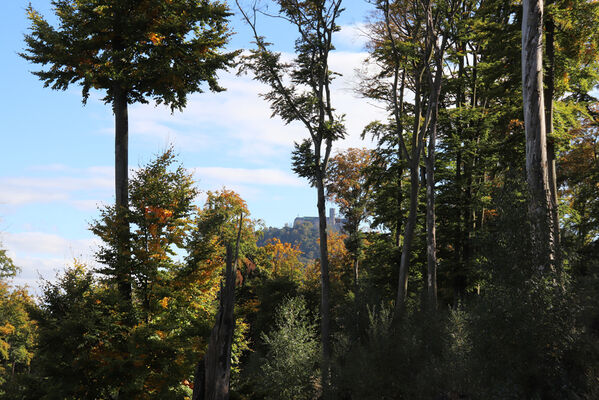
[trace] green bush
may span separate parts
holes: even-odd
[[[266,399],[287,400],[308,400],[316,397],[318,379],[319,375],[318,362],[320,358],[320,349],[316,325],[312,320],[303,296],[286,299],[277,311],[275,328],[270,333],[261,335],[267,349],[267,354],[262,360],[260,368],[261,374],[259,386]]]

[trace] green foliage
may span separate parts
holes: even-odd
[[[301,297],[289,298],[280,305],[276,315],[276,321],[274,330],[267,334],[263,334],[262,338],[267,348],[267,353],[260,366],[261,376],[259,385],[264,393],[266,399],[288,400],[301,399],[309,400],[314,398],[319,374],[317,366],[320,348],[317,336],[317,325],[313,322],[305,300]]]
[[[174,276],[181,267],[174,259],[176,248],[184,249],[191,227],[191,216],[194,209],[193,203],[198,193],[191,176],[181,165],[177,165],[172,147],[135,173],[129,184],[129,188],[131,200],[129,209],[125,217],[131,228],[129,235],[130,255],[128,268],[133,280],[134,292],[143,304],[142,311],[146,318],[156,300],[153,288],[159,287]],[[98,260],[104,264],[98,271],[108,278],[110,282],[116,282],[122,267],[118,261],[119,245],[117,231],[120,225],[115,206],[107,206],[101,213],[101,219],[93,223],[90,230],[104,242],[97,254]]]
[[[531,258],[524,163],[525,148],[520,85],[520,4],[498,0],[483,2],[461,0],[454,19],[442,22],[449,41],[438,125],[439,142],[435,168],[439,310],[424,310],[426,248],[423,217],[415,226],[407,306],[401,317],[393,314],[399,262],[408,206],[408,160],[421,139],[411,135],[420,118],[409,92],[416,91],[417,72],[433,68],[423,45],[428,39],[419,4],[402,1],[376,1],[379,11],[392,13],[392,27],[374,22],[370,60],[381,68],[363,83],[362,94],[391,106],[401,99],[401,116],[371,123],[363,132],[376,138],[378,148],[362,160],[347,153],[339,159],[330,158],[333,141],[344,137],[343,117],[336,115],[326,94],[335,75],[327,67],[341,1],[310,0],[301,2],[277,0],[280,15],[299,28],[294,59],[286,64],[256,32],[255,19],[244,14],[254,31],[257,47],[244,58],[242,67],[271,88],[263,97],[286,123],[301,123],[310,135],[296,146],[292,156],[294,171],[322,190],[329,174],[328,190],[349,221],[345,245],[338,234],[329,239],[333,349],[332,387],[342,399],[593,399],[599,397],[599,220],[598,110],[589,92],[599,82],[597,26],[599,6],[587,0],[548,3],[545,15],[557,24],[553,132],[550,139],[557,152],[564,268],[540,277]],[[46,281],[39,306],[22,289],[12,289],[2,281],[18,271],[4,250],[0,250],[0,397],[48,399],[184,399],[190,397],[195,365],[203,352],[214,320],[227,243],[235,242],[241,214],[243,220],[237,281],[236,328],[233,348],[232,395],[271,399],[314,399],[321,394],[319,370],[320,348],[315,311],[320,301],[317,225],[306,221],[293,227],[264,229],[259,246],[246,203],[232,190],[209,191],[203,208],[194,206],[198,193],[191,178],[170,149],[137,171],[130,182],[130,207],[120,216],[115,207],[105,207],[91,229],[104,242],[97,255],[101,279],[78,263],[52,283]],[[211,90],[219,90],[214,71],[228,67],[235,53],[221,53],[228,36],[226,4],[216,1],[54,0],[59,26],[55,29],[29,6],[32,28],[23,57],[45,68],[35,74],[56,90],[81,83],[85,102],[92,87],[106,90],[105,102],[114,101],[115,89],[125,89],[129,103],[153,100],[181,109],[188,93],[200,91],[204,81]],[[117,287],[124,268],[131,279],[132,299],[124,308]],[[360,264],[360,285],[351,285],[349,251]],[[121,217],[130,225],[127,250],[122,247]],[[420,79],[419,93],[426,104],[432,84]],[[440,15],[455,2],[436,1],[430,4]],[[373,231],[361,233],[358,226],[368,213]],[[424,190],[418,191],[417,213],[424,214]]]
[[[64,272],[55,283],[45,282],[39,311],[34,315],[39,331],[38,353],[34,362],[34,369],[45,386],[38,388],[42,399],[87,398],[108,399],[117,393],[119,388],[126,385],[132,377],[126,342],[127,332],[125,327],[119,323],[120,315],[115,309],[115,291],[96,283],[92,273],[79,263]]]
[[[588,355],[581,358],[576,350],[580,344],[580,331],[577,326],[578,309],[573,298],[550,278],[527,280],[516,286],[493,286],[473,309],[470,317],[471,321],[469,331],[473,349],[471,360],[471,378],[476,396],[492,399],[519,398],[568,399],[585,394],[584,365],[588,365]]]
[[[31,367],[31,362],[35,355],[35,349],[37,338],[37,327],[30,314],[37,306],[24,288],[11,288],[4,280],[0,279],[0,398],[22,398],[27,391],[27,387],[30,382],[28,372]]]
[[[119,377],[103,379],[99,385],[107,392],[117,392],[128,398],[144,398],[146,393],[153,398],[170,399],[183,399],[191,394],[190,387],[197,362],[206,345],[216,310],[215,301],[224,264],[224,245],[235,237],[240,212],[244,213],[242,253],[253,246],[253,226],[244,202],[236,193],[226,190],[209,194],[205,207],[198,210],[194,204],[198,193],[191,176],[176,160],[173,150],[169,149],[136,172],[129,184],[131,199],[126,217],[131,227],[130,240],[130,272],[133,279],[133,302],[131,308],[123,308],[113,299],[111,308],[104,309],[105,334],[118,351],[106,346],[99,349],[105,369],[117,372]],[[117,277],[118,267],[116,263],[118,249],[115,244],[116,214],[114,206],[102,210],[102,218],[91,227],[105,243],[98,253],[98,259],[105,264],[99,271],[106,277],[101,284],[106,290],[113,290]],[[245,337],[246,327],[238,331],[235,340],[235,356],[238,360],[248,347]],[[65,388],[57,388],[56,393],[65,393]],[[95,287],[101,285],[94,281],[89,284]],[[85,328],[78,331],[88,336]]]
[[[0,248],[0,280],[15,276],[20,270],[20,267],[15,266],[11,258],[6,254],[8,250]]]
[[[216,71],[228,67],[236,52],[221,53],[229,37],[227,19],[230,15],[226,5],[218,1],[191,2],[183,0],[164,1],[152,0],[142,2],[131,0],[87,0],[74,2],[69,0],[52,0],[59,23],[58,28],[52,26],[30,5],[27,10],[31,25],[31,33],[25,36],[27,47],[21,56],[34,63],[49,67],[33,73],[54,89],[65,90],[70,84],[77,83],[82,86],[83,100],[87,100],[91,88],[106,90],[105,102],[113,102],[116,87],[126,92],[128,103],[139,102],[146,103],[148,97],[177,109],[185,107],[187,93],[202,91],[202,85],[205,81],[212,91],[222,91],[217,82]]]

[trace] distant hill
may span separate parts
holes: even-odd
[[[296,224],[292,227],[286,226],[282,228],[270,227],[263,229],[263,237],[257,242],[258,246],[263,246],[271,239],[276,238],[280,240],[281,242],[299,246],[299,248],[303,253],[300,258],[302,262],[306,263],[320,257],[319,256],[318,233],[318,226],[309,221],[306,221]]]
[[[305,263],[320,258],[318,241],[319,237],[318,224],[318,217],[296,217],[293,226],[286,226],[282,228],[268,227],[263,230],[263,236],[258,242],[258,246],[263,246],[269,239],[278,238],[281,242],[299,246],[299,248],[303,253],[299,260]],[[336,231],[341,231],[345,221],[344,219],[336,218],[334,209],[329,209],[329,218],[327,218],[327,228]]]

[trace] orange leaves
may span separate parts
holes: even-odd
[[[151,206],[145,206],[145,215],[146,219],[150,220],[154,220],[160,224],[164,224],[173,216],[173,212],[169,209]]]
[[[524,121],[522,120],[517,119],[513,119],[509,121],[508,126],[506,133],[511,135],[515,133],[518,134],[518,133],[523,134],[524,132]]]
[[[167,335],[164,331],[158,330],[156,330],[156,334],[160,339],[164,339]]]
[[[164,36],[157,34],[152,32],[147,36],[154,45],[159,45],[161,44],[163,39],[164,39]]]

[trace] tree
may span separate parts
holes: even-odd
[[[27,390],[28,378],[30,377],[31,363],[35,353],[37,334],[37,325],[29,311],[36,308],[34,301],[24,288],[12,288],[1,276],[0,278],[0,398],[26,398],[24,394]]]
[[[20,55],[28,61],[48,67],[34,73],[44,84],[58,90],[64,90],[76,82],[82,86],[83,103],[87,101],[91,88],[105,90],[104,102],[112,105],[115,118],[115,184],[116,206],[119,216],[119,247],[117,253],[120,271],[119,281],[121,296],[131,301],[131,278],[128,269],[128,227],[122,215],[128,207],[128,105],[136,102],[147,103],[149,98],[170,106],[172,110],[185,108],[188,93],[202,92],[204,82],[213,91],[223,90],[217,83],[216,71],[229,67],[236,52],[221,52],[229,37],[227,19],[230,14],[225,4],[218,1],[191,2],[184,0],[161,1],[155,0],[141,2],[133,0],[51,0],[60,24],[56,29],[29,5],[27,10],[31,25],[31,33],[25,36],[26,48]]]
[[[336,22],[342,10],[341,6],[342,0],[277,0],[276,4],[280,7],[279,16],[290,22],[298,30],[299,36],[295,43],[296,59],[290,63],[281,62],[280,55],[269,50],[265,38],[259,35],[256,24],[256,9],[254,5],[252,16],[240,8],[245,20],[251,27],[257,48],[251,51],[250,55],[244,58],[243,69],[251,70],[255,75],[255,79],[268,85],[271,90],[263,96],[271,105],[271,109],[287,123],[298,122],[308,131],[309,137],[301,143],[296,143],[292,158],[294,171],[300,176],[307,179],[317,190],[317,204],[319,220],[321,281],[321,326],[323,362],[322,373],[324,397],[328,399],[331,351],[330,336],[330,288],[325,201],[325,180],[333,142],[346,134],[342,117],[335,115],[331,97],[331,84],[334,74],[329,68],[329,54],[334,48],[332,44],[332,36],[339,28]]]
[[[208,276],[221,272],[225,260],[223,282],[220,286],[218,310],[206,352],[197,364],[195,372],[193,399],[222,400],[229,398],[232,347],[235,327],[234,310],[236,274],[236,266],[239,254],[245,252],[248,246],[255,245],[253,230],[253,222],[246,218],[249,214],[246,203],[235,192],[224,189],[219,192],[209,192],[205,207],[199,214],[195,222],[195,230],[188,242],[190,253],[187,259],[188,269],[192,271],[202,268],[204,264],[208,264],[203,273]]]
[[[315,392],[314,378],[317,373],[314,360],[318,357],[319,348],[317,337],[317,326],[313,323],[305,300],[301,296],[287,299],[279,306],[276,315],[275,327],[270,333],[262,333],[262,338],[268,349],[266,356],[261,361],[261,379],[259,383],[266,395],[267,399],[293,400],[302,399],[309,400],[314,398]]]
[[[328,195],[339,207],[346,220],[344,227],[348,235],[346,242],[346,247],[351,254],[353,259],[354,283],[357,287],[359,276],[359,262],[363,245],[363,239],[360,230],[360,225],[368,215],[371,192],[371,183],[365,172],[366,167],[372,164],[374,160],[370,150],[351,148],[346,151],[338,154],[331,158],[329,168],[326,187]]]
[[[14,265],[13,261],[7,254],[7,250],[0,247],[0,279],[3,279],[15,276],[20,270],[20,268]]]
[[[527,180],[530,196],[529,210],[531,222],[531,238],[534,255],[540,272],[555,268],[556,239],[553,227],[551,191],[549,185],[549,173],[547,157],[546,126],[544,105],[543,80],[543,60],[542,56],[543,44],[543,0],[523,0],[522,36],[522,82],[524,117],[526,136],[526,160]]]
[[[226,256],[225,283],[221,287],[219,298],[219,308],[213,329],[210,336],[208,347],[203,359],[198,365],[196,372],[193,400],[229,400],[231,364],[231,355],[235,326],[234,309],[235,299],[236,265],[238,260],[239,242],[243,221],[242,213],[239,218],[239,231],[234,254],[231,243],[226,244]]]
[[[448,34],[440,31],[442,21],[451,15],[449,8],[445,9],[443,2],[424,1],[418,2],[381,0],[375,3],[380,13],[380,20],[371,25],[372,39],[371,60],[380,67],[379,73],[365,82],[362,92],[365,96],[379,100],[385,103],[390,115],[388,124],[374,123],[367,128],[382,144],[393,143],[397,146],[398,158],[407,164],[410,176],[409,212],[404,230],[400,263],[396,306],[397,316],[403,309],[407,294],[408,277],[412,246],[417,219],[418,197],[420,185],[421,160],[425,150],[426,138],[429,138],[427,173],[432,180],[427,184],[431,189],[428,202],[429,236],[429,291],[431,299],[436,297],[436,283],[432,281],[436,270],[434,231],[434,178],[433,174],[437,116],[443,70],[444,51],[448,41]],[[411,91],[414,99],[414,105],[405,102],[406,91]],[[409,131],[408,141],[403,136]],[[395,138],[391,141],[387,137],[391,135]]]
[[[96,351],[113,370],[120,371],[118,380],[112,383],[121,395],[133,398],[145,390],[166,397],[187,390],[180,382],[192,379],[197,353],[197,340],[210,330],[208,321],[214,314],[212,307],[217,279],[213,275],[190,274],[187,264],[176,257],[186,250],[193,231],[193,219],[196,214],[195,200],[199,192],[189,172],[177,162],[174,150],[170,148],[136,171],[129,182],[130,203],[125,218],[131,229],[129,240],[131,246],[130,267],[133,301],[130,308],[120,307],[120,313],[106,306],[101,315],[106,330],[112,347],[97,344]],[[105,276],[100,282],[111,290],[119,283],[118,244],[118,213],[115,206],[107,206],[101,212],[101,218],[92,225],[91,229],[103,242],[96,256],[103,266],[95,270]],[[117,331],[113,326],[115,316],[122,319]],[[123,300],[118,297],[116,305]],[[99,299],[104,305],[105,299]]]

